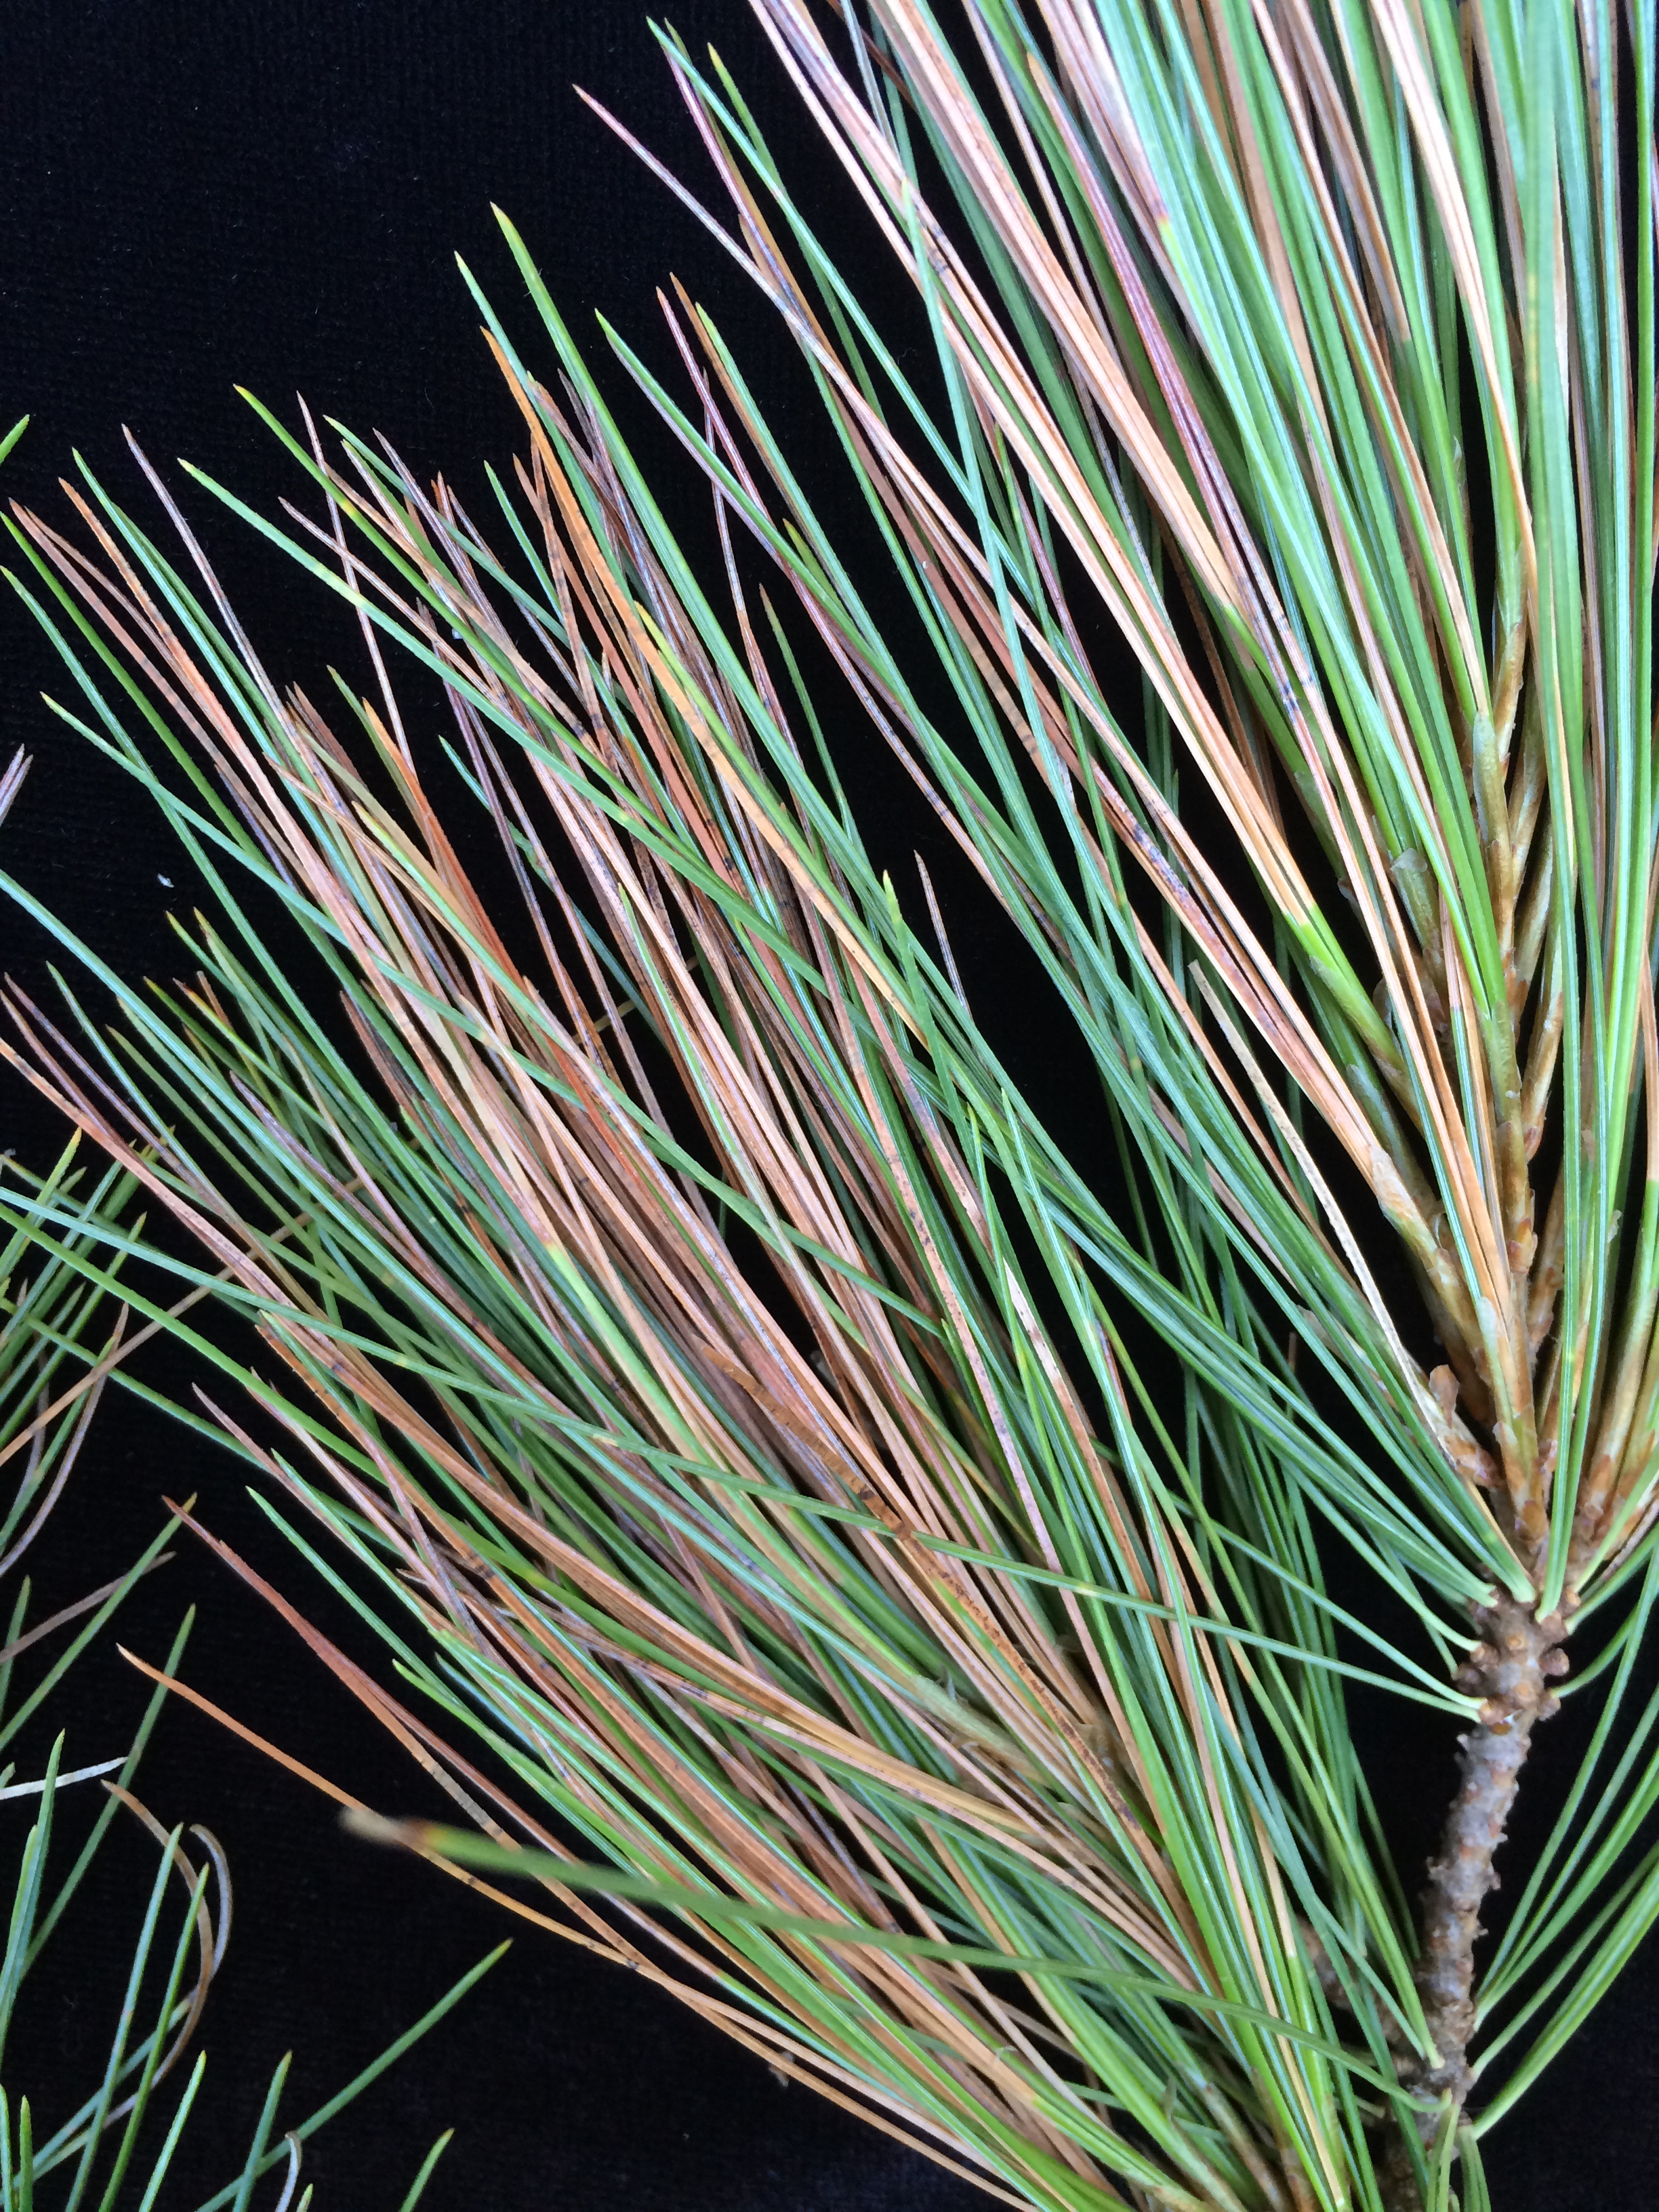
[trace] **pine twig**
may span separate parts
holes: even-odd
[[[1484,1900],[1500,1883],[1493,1863],[1505,1833],[1535,1723],[1553,1715],[1560,1702],[1548,1685],[1567,1671],[1566,1627],[1559,1612],[1540,1620],[1534,1610],[1508,1597],[1471,1611],[1481,1638],[1457,1677],[1459,1687],[1484,1693],[1480,1723],[1459,1740],[1460,1784],[1448,1810],[1439,1850],[1430,1864],[1422,1903],[1422,1942],[1416,1978],[1436,2058],[1401,2060],[1405,2085],[1427,2097],[1449,2098],[1460,2115],[1475,2080],[1468,2053],[1477,2021],[1474,1998],[1474,1955]],[[1388,2212],[1419,2212],[1418,2185],[1403,2142],[1390,2145],[1379,2177]],[[1426,2149],[1442,2124],[1438,2113],[1419,2108],[1416,2123]]]

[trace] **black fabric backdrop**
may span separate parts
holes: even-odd
[[[483,461],[511,458],[517,434],[450,257],[459,248],[525,337],[531,320],[488,206],[512,213],[573,326],[601,311],[665,368],[651,293],[673,270],[714,311],[811,468],[833,484],[833,457],[787,344],[716,246],[574,98],[573,80],[598,93],[675,166],[697,176],[697,150],[635,0],[271,0],[204,8],[194,0],[53,0],[5,12],[0,54],[0,428],[27,410],[34,420],[0,488],[53,514],[73,447],[133,506],[145,497],[118,433],[125,422],[161,465],[183,453],[270,511],[292,474],[230,387],[242,381],[289,416],[296,388],[322,413],[390,434],[410,461],[481,490]],[[319,2211],[394,2207],[439,2129],[459,2130],[426,2203],[588,2212],[621,2202],[649,2212],[965,2212],[978,2193],[764,2069],[640,1980],[528,1932],[464,2007],[310,2148]],[[194,2205],[232,2172],[279,2054],[296,2051],[279,2129],[313,2109],[505,1932],[496,1912],[424,1869],[343,1839],[325,1802],[191,1711],[165,1716],[143,1787],[163,1820],[204,1820],[225,1841],[238,1877],[237,1930],[208,2016],[209,2081],[167,2206]],[[0,860],[128,972],[173,972],[167,912],[191,896],[175,855],[132,794],[38,704],[41,688],[68,695],[52,658],[8,593],[0,597],[0,738],[37,755]],[[185,1673],[251,1723],[388,1810],[442,1810],[424,1780],[272,1616],[187,1540],[129,1607],[123,1640],[156,1660],[186,1602],[202,1609]],[[1653,2202],[1656,2006],[1650,1950],[1488,2152],[1498,2212],[1639,2212]],[[248,1504],[229,1462],[139,1406],[114,1403],[38,1561],[35,1616],[119,1571],[160,1522],[160,1496],[200,1490],[205,1518],[366,1658],[362,1639]],[[8,2069],[47,2107],[91,2085],[150,1859],[137,1837],[119,1838]],[[274,672],[312,684],[350,646],[329,607],[194,494],[188,495]],[[675,15],[690,44],[714,41],[794,163],[801,190],[856,246],[857,216],[825,170],[742,0],[690,0]],[[1387,1816],[1407,1863],[1419,1863],[1449,1782],[1451,1745],[1431,1729],[1408,1736],[1367,1716]],[[106,1757],[142,1703],[142,1686],[111,1653],[87,1662],[70,1711],[70,1759]],[[1073,1089],[1055,1077],[1040,1001],[1003,989],[997,1008],[1014,1068],[1065,1120]],[[866,753],[851,769],[905,844],[922,838],[885,766]],[[38,1161],[54,1133],[47,1115],[8,1082],[4,1139]],[[690,499],[682,472],[612,374],[611,384],[675,502]],[[5,964],[41,988],[45,940],[11,915]],[[0,1868],[12,1863],[27,1815],[0,1808]],[[182,1389],[189,1373],[161,1359],[147,1371]],[[872,258],[877,288],[896,305],[896,281]]]

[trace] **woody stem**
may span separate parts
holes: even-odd
[[[1461,2112],[1474,2082],[1467,2052],[1475,2024],[1474,1954],[1483,1901],[1498,1882],[1492,1862],[1504,1835],[1534,1726],[1559,1706],[1549,1680],[1566,1672],[1564,1625],[1559,1613],[1540,1620],[1530,1607],[1507,1597],[1473,1610],[1481,1641],[1458,1676],[1459,1686],[1483,1694],[1480,1722],[1460,1740],[1459,1780],[1422,1899],[1422,1937],[1416,1978],[1435,2058],[1416,2056],[1401,2064],[1402,2081],[1418,2094],[1439,2100],[1449,2095],[1455,2112]],[[1387,2212],[1416,2212],[1420,2198],[1404,2143],[1392,2145],[1382,2177]],[[1435,2141],[1441,2115],[1425,2112],[1416,2115],[1424,2146]]]

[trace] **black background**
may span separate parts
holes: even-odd
[[[516,431],[451,258],[459,249],[522,338],[532,323],[489,206],[511,213],[574,328],[603,311],[658,366],[668,365],[651,294],[673,270],[713,309],[808,465],[828,471],[828,447],[786,343],[718,248],[574,99],[573,80],[598,94],[675,167],[702,183],[697,151],[636,0],[276,0],[204,8],[196,0],[54,1],[4,14],[0,60],[0,430],[26,410],[34,419],[0,489],[60,516],[55,482],[76,447],[128,505],[144,497],[118,430],[126,422],[163,469],[185,454],[268,512],[294,480],[231,386],[244,382],[290,417],[292,392],[473,490],[516,450]],[[751,2060],[640,1981],[528,1932],[477,1992],[308,2152],[319,2211],[394,2207],[439,2129],[459,2130],[425,2202],[433,2209],[719,2212],[954,2212],[985,2199]],[[343,1840],[323,1801],[189,1711],[166,1715],[141,1787],[161,1818],[205,1820],[226,1843],[238,1877],[237,1932],[208,2015],[209,2080],[169,2204],[194,2204],[234,2170],[277,2056],[296,2051],[281,2126],[310,2111],[505,1933],[496,1913],[424,1869]],[[154,820],[38,703],[40,690],[66,690],[52,656],[7,593],[0,602],[0,742],[37,756],[0,860],[128,972],[172,972],[167,911],[191,892]],[[432,1810],[419,1776],[274,1619],[186,1539],[124,1616],[123,1639],[157,1661],[185,1603],[202,1607],[185,1673],[259,1729],[388,1810]],[[1658,2014],[1650,1950],[1487,2153],[1498,2212],[1639,2212],[1652,2203]],[[231,1462],[128,1400],[114,1403],[40,1553],[37,1614],[120,1570],[159,1522],[161,1495],[200,1490],[205,1517],[330,1626],[350,1635],[245,1498]],[[10,2071],[23,2088],[85,2087],[110,2024],[149,1847],[120,1839]],[[856,241],[856,227],[742,0],[690,0],[673,18],[690,45],[717,44],[808,196]],[[313,684],[343,645],[330,611],[221,518],[210,523],[214,551],[276,675]],[[1380,1788],[1401,1852],[1419,1861],[1449,1782],[1450,1744],[1431,1729],[1407,1738],[1377,1729]],[[73,1762],[110,1755],[143,1700],[113,1653],[85,1662],[71,1711]],[[1001,1006],[1015,1070],[1041,1092],[1045,1047],[1039,1015]],[[27,1096],[5,1084],[5,1139],[39,1162],[54,1132]],[[675,502],[684,480],[611,371],[607,381]],[[44,945],[10,919],[5,964],[39,987]],[[0,1808],[0,1867],[9,1863],[27,1815]]]

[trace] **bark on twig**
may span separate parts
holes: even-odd
[[[1416,1980],[1437,2058],[1431,2063],[1419,2057],[1401,2064],[1403,2084],[1420,2094],[1440,2100],[1449,2094],[1455,2112],[1461,2112],[1474,2081],[1467,2053],[1474,2027],[1474,1954],[1483,1901],[1498,1882],[1492,1862],[1504,1834],[1534,1725],[1558,1709],[1549,1680],[1565,1673],[1565,1626],[1559,1613],[1539,1620],[1528,1606],[1506,1598],[1473,1612],[1482,1640],[1458,1676],[1458,1686],[1484,1695],[1480,1723],[1460,1740],[1460,1778],[1422,1899],[1422,1938]],[[1405,2144],[1395,2142],[1379,2176],[1389,2212],[1419,2212],[1420,2198]],[[1434,2142],[1440,2123],[1437,2114],[1418,2114],[1419,2135],[1425,2147]]]

